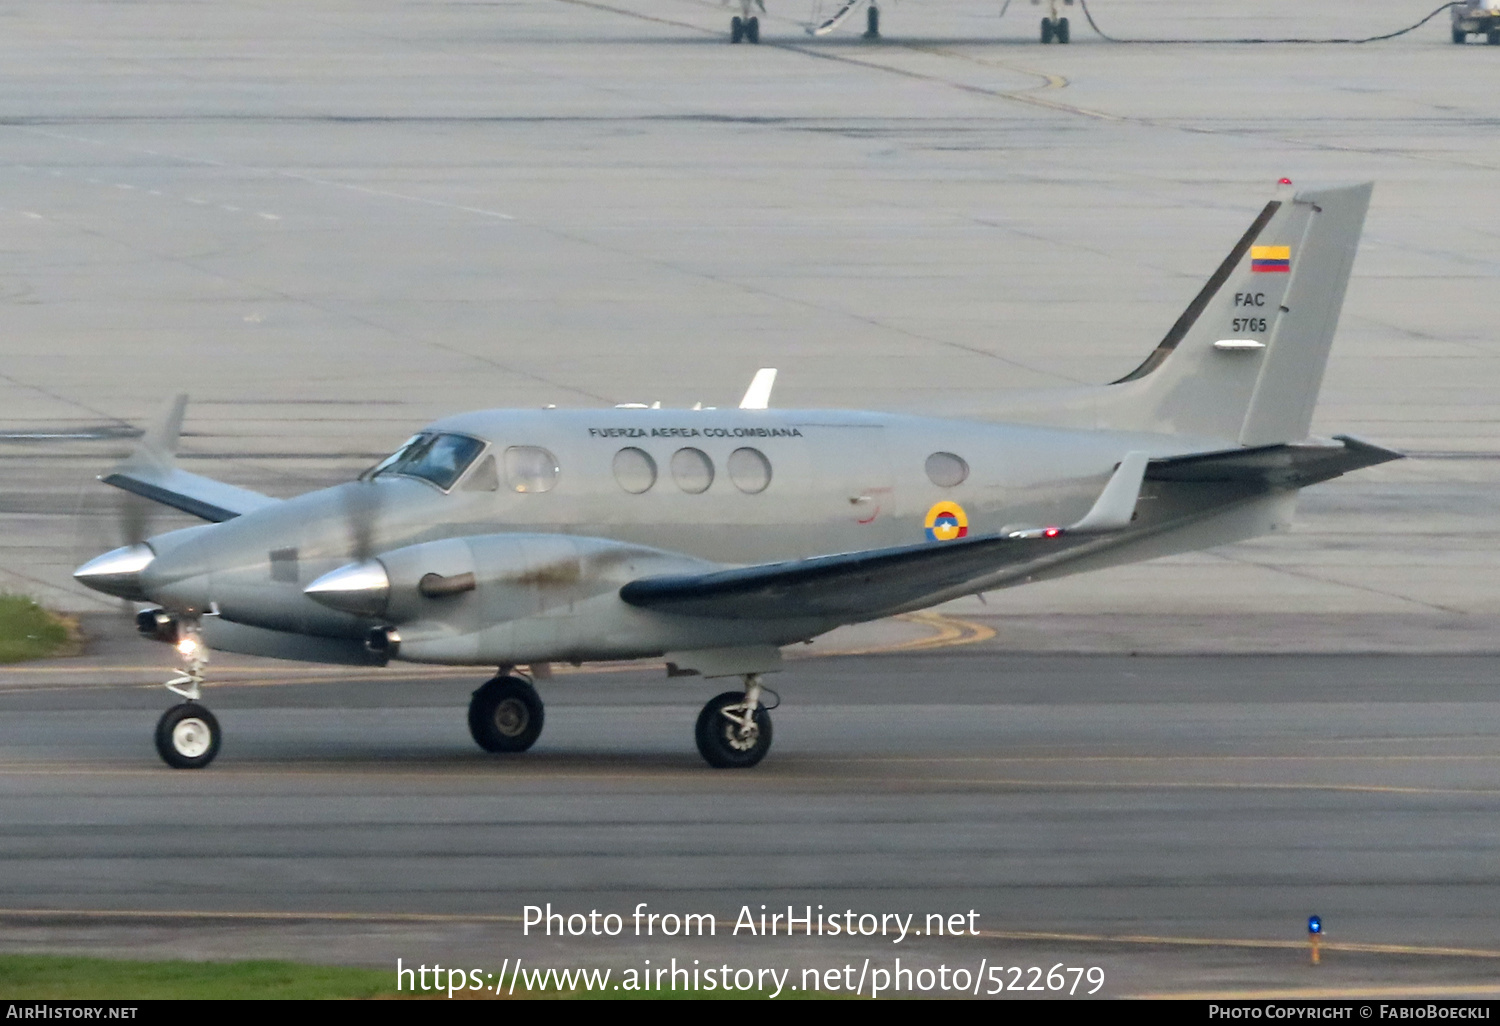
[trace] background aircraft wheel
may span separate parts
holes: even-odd
[[[870,39],[878,38],[880,34],[879,23],[880,17],[880,13],[877,7],[872,4],[867,10],[867,29],[864,34],[865,38]]]
[[[1500,45],[1500,31],[1494,30],[1493,29],[1489,31],[1488,30],[1486,38],[1489,45]]]
[[[744,29],[744,35],[746,40],[752,44],[759,44],[759,26],[758,17],[751,16],[745,24]]]
[[[735,15],[731,22],[731,44],[737,44],[741,42],[745,33],[745,24],[741,17]]]
[[[1050,18],[1043,18],[1041,24],[1041,43],[1048,44],[1052,42],[1054,33],[1054,25]]]
[[[221,729],[214,715],[204,707],[194,702],[185,702],[168,709],[160,718],[156,729],[155,742],[160,757],[171,767],[181,769],[194,769],[206,767],[216,757],[221,741]]]
[[[471,734],[480,747],[489,752],[504,753],[525,751],[535,743],[543,728],[544,710],[542,700],[532,685],[521,679],[512,677],[497,677],[487,682],[474,692],[470,704],[468,717]]]
[[[729,691],[716,696],[705,705],[697,721],[695,735],[698,748],[705,760],[714,768],[747,768],[755,765],[763,759],[772,742],[772,727],[769,715],[763,706],[757,707],[753,718],[754,728],[747,732],[738,724],[724,715],[725,710],[735,711],[734,707],[743,707],[745,700],[744,691]]]
[[[1466,43],[1467,33],[1458,28],[1452,28],[1452,40],[1454,44],[1461,44]]]
[[[1070,33],[1069,20],[1065,17],[1060,17],[1056,23],[1055,32],[1056,41],[1061,44],[1068,44],[1070,41]]]

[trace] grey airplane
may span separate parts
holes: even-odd
[[[333,664],[423,663],[499,668],[472,696],[468,726],[481,748],[501,754],[528,750],[543,729],[543,704],[535,685],[555,663],[659,659],[671,674],[736,679],[740,685],[707,701],[696,723],[696,745],[712,767],[754,766],[770,748],[772,691],[761,682],[781,665],[781,649],[835,629],[988,591],[1228,543],[1285,528],[1300,488],[1401,455],[1347,436],[1308,438],[1309,427],[1372,187],[1368,184],[1295,192],[1285,181],[1144,363],[1112,384],[1008,395],[983,420],[769,407],[774,371],[760,371],[739,409],[646,408],[499,410],[466,413],[432,423],[356,480],[282,501],[183,471],[172,462],[185,396],[102,481],[208,521],[105,553],[74,572],[90,588],[141,603],[140,632],[176,645],[187,665],[167,686],[184,699],[160,718],[155,742],[169,766],[197,769],[215,758],[222,731],[200,699],[210,649]]]

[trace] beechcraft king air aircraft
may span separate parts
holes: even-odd
[[[216,756],[221,730],[200,700],[208,649],[331,663],[412,662],[500,668],[472,697],[468,722],[477,744],[491,752],[523,752],[539,737],[544,709],[533,682],[554,662],[663,659],[670,673],[739,678],[744,686],[710,699],[697,721],[696,744],[713,767],[754,766],[772,743],[762,675],[779,669],[780,649],[838,627],[928,607],[957,597],[1222,544],[1274,531],[1290,519],[1299,488],[1400,456],[1354,438],[1308,439],[1308,431],[1372,187],[1368,184],[1293,193],[1285,182],[1145,362],[1116,383],[1001,399],[985,420],[955,420],[871,412],[767,409],[771,373],[761,372],[738,410],[596,409],[493,410],[457,415],[429,425],[360,479],[283,501],[183,472],[171,461],[185,397],[144,438],[134,454],[101,480],[208,521],[112,551],[77,569],[75,578],[98,591],[151,605],[137,616],[142,634],[177,645],[188,666],[167,686],[187,700],[164,713],[155,740],[172,767],[201,768]]]

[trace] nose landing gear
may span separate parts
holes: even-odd
[[[746,674],[744,692],[729,691],[716,696],[705,705],[698,718],[695,731],[697,746],[704,759],[714,768],[747,768],[758,764],[768,752],[772,739],[772,726],[768,707],[762,703],[763,691],[759,674]]]
[[[169,708],[158,721],[155,737],[156,748],[164,762],[176,769],[196,769],[206,767],[218,753],[222,734],[217,720],[209,710],[195,702],[188,701]]]
[[[168,690],[182,697],[185,701],[166,710],[158,721],[155,736],[156,749],[166,764],[177,769],[197,769],[205,767],[216,757],[220,747],[222,731],[214,715],[200,703],[202,687],[205,682],[204,671],[208,661],[208,650],[201,640],[196,622],[184,620],[177,625],[178,639],[174,647],[187,661],[186,667],[164,685]]]

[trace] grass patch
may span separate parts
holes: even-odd
[[[313,965],[281,961],[202,962],[192,961],[138,961],[88,957],[41,955],[0,955],[0,1000],[296,999],[413,999],[448,1000],[446,991],[395,992],[395,970]],[[454,1000],[583,999],[687,1000],[764,999],[771,995],[765,991],[737,992],[606,991],[602,992],[529,990],[518,986],[514,995],[456,991]],[[786,991],[780,995],[782,999],[844,997],[849,995]],[[610,981],[621,979],[616,969]]]
[[[24,596],[0,594],[0,664],[40,658],[52,655],[69,653],[77,648],[77,629],[73,621],[49,612],[31,599]]]
[[[96,958],[35,955],[0,955],[0,997],[25,1000],[270,999],[348,999],[393,995],[394,973],[387,970],[307,965],[280,961],[210,962],[174,961],[130,961]]]

